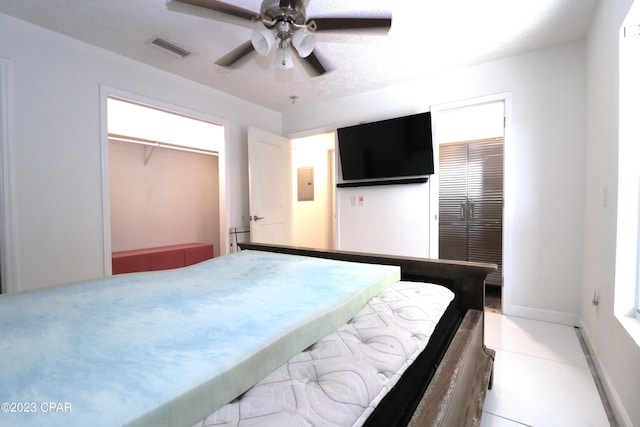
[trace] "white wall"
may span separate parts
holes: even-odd
[[[492,138],[499,138],[504,137],[504,118],[505,102],[500,101],[477,104],[469,106],[450,109],[440,111],[436,110],[433,115],[433,120],[438,124],[434,128],[434,142],[440,144],[455,142],[461,142]]]
[[[189,243],[205,243],[214,244],[214,256],[220,256],[219,176],[218,157],[166,148],[155,148],[145,165],[145,146],[139,144],[109,140],[109,175],[111,246],[112,252]]]
[[[204,86],[23,22],[0,13],[0,56],[11,61],[13,69],[11,108],[13,164],[15,194],[17,281],[7,286],[9,290],[33,289],[59,283],[103,276],[104,267],[101,165],[100,84],[171,105],[176,105],[222,119],[228,132],[227,166],[229,226],[245,225],[248,214],[247,151],[247,126],[254,126],[279,134],[282,115]]]
[[[430,182],[426,183],[344,188],[338,188],[336,199],[338,222],[338,249],[350,251],[429,258],[429,198]]]
[[[587,41],[587,87],[586,146],[584,259],[583,266],[584,282],[579,295],[584,332],[598,361],[600,372],[620,425],[631,426],[640,426],[640,348],[614,316],[614,301],[616,277],[616,246],[618,182],[619,93],[619,31],[624,18],[631,6],[632,0],[601,1]],[[594,290],[600,294],[599,306],[594,307],[591,303]]]
[[[433,106],[495,94],[511,93],[512,107],[507,113],[511,120],[511,128],[505,143],[505,213],[504,308],[507,313],[572,324],[578,321],[580,306],[579,297],[582,281],[582,266],[584,186],[584,114],[585,92],[584,63],[585,58],[584,43],[575,42],[473,67],[431,76],[410,84],[391,87],[288,113],[283,116],[283,131],[287,134],[313,129],[326,130],[357,123],[429,110]],[[403,249],[421,257],[429,238],[425,224],[429,214],[428,191],[419,192],[413,185],[366,190],[367,206],[378,209],[387,206],[367,226],[367,248],[393,240],[395,249],[398,230],[411,230],[410,236],[402,235]],[[349,207],[351,193],[358,195],[358,191],[350,190],[338,196],[339,225],[342,231],[346,224],[358,226],[356,219],[346,215],[355,214],[359,209]],[[360,244],[366,227],[360,227],[361,233],[353,234],[340,242],[342,248],[352,248]]]

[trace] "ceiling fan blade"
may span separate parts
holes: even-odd
[[[250,39],[239,46],[216,61],[215,64],[221,66],[226,67],[230,67],[232,66],[245,57],[255,51]]]
[[[251,21],[255,21],[260,19],[259,13],[235,6],[230,4],[215,0],[171,0],[174,2],[179,3],[183,3],[215,11],[221,13],[237,17]]]
[[[359,18],[339,17],[311,18],[306,22],[310,31],[328,31],[351,30],[382,29],[388,30],[391,26],[392,18]]]
[[[332,70],[324,65],[314,50],[311,54],[304,58],[300,58],[301,61],[303,61],[304,68],[311,77],[316,77],[324,74]]]

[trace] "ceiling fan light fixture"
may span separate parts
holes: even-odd
[[[275,59],[274,64],[277,68],[282,69],[289,69],[293,67],[293,58],[290,50],[287,45],[286,41],[281,41],[281,42],[276,51]]]
[[[311,54],[315,47],[315,36],[312,34],[306,31],[299,30],[294,32],[291,38],[294,47],[298,53],[300,57],[305,58]]]
[[[261,31],[253,31],[251,35],[251,42],[254,48],[258,54],[263,55],[267,55],[276,41],[276,37],[273,31],[266,29]]]
[[[284,69],[293,67],[293,56],[300,57],[309,76],[314,77],[330,71],[316,53],[315,46],[315,33],[342,31],[390,30],[392,25],[391,17],[344,16],[314,17],[307,19],[307,7],[309,0],[262,0],[259,13],[235,5],[225,0],[173,0],[169,3],[182,3],[230,17],[243,20],[252,25],[257,23],[262,24],[263,30],[252,32],[251,39],[246,41],[216,61],[215,64],[223,67],[232,68],[247,56],[256,52],[261,55],[269,55],[276,44],[275,63],[276,68]],[[227,20],[212,16],[212,18],[227,22]]]

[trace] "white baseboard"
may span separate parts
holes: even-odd
[[[581,321],[579,326],[580,326],[583,338],[588,348],[594,365],[600,379],[605,390],[605,393],[617,422],[618,426],[623,427],[633,427],[631,420],[608,374],[606,370],[601,364],[598,354],[593,345],[589,332]]]
[[[578,314],[538,309],[529,307],[509,305],[502,308],[505,315],[525,318],[553,323],[574,326],[579,325],[579,318]]]

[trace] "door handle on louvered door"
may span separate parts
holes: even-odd
[[[264,217],[259,217],[255,215],[252,217],[250,217],[250,221],[252,219],[254,221],[258,221],[264,219]]]

